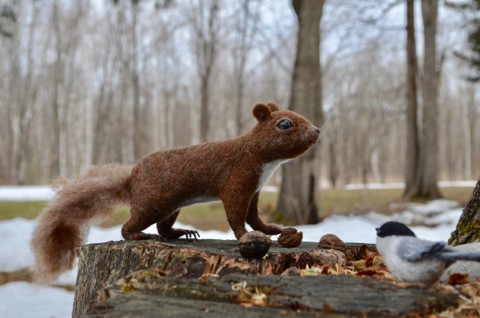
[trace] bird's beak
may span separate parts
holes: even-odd
[[[375,229],[378,235],[379,231],[380,233],[380,228],[375,228]]]

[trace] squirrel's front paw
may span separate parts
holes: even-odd
[[[189,240],[197,240],[200,236],[198,232],[194,230],[178,229],[172,229],[165,235],[167,238],[168,239],[176,239],[182,236],[184,236]]]
[[[181,231],[184,233],[181,235],[185,235],[186,238],[190,240],[190,239],[197,240],[200,236],[198,232],[194,230],[185,230],[183,229],[179,231]]]

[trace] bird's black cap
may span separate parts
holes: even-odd
[[[392,221],[390,221],[383,224],[383,225],[378,228],[376,228],[377,234],[378,236],[383,238],[384,237],[396,235],[397,236],[409,236],[416,237],[413,231],[408,228],[405,224],[398,222]]]

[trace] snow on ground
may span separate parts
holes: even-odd
[[[49,186],[0,186],[0,201],[47,201],[51,200],[54,196],[54,190]]]
[[[347,184],[344,188],[348,190],[371,189],[402,189],[405,187],[405,183],[384,183],[352,184]],[[471,180],[464,180],[462,181],[440,181],[438,184],[439,187],[475,187],[477,181]]]
[[[412,228],[418,237],[431,240],[447,240],[453,230],[462,210],[455,201],[437,200],[424,204],[416,204],[392,205],[393,209],[398,212],[393,215],[389,216],[371,212],[363,216],[353,215],[334,215],[317,225],[308,225],[295,227],[304,233],[304,241],[318,241],[323,234],[331,233],[335,234],[346,242],[356,242],[375,243],[375,228],[389,220],[395,219],[409,224],[413,224]],[[13,282],[0,286],[0,317],[63,317],[70,316],[73,304],[73,293],[57,288],[32,284],[24,282]],[[29,246],[31,235],[36,224],[36,220],[28,220],[21,218],[0,222],[0,271],[12,271],[24,268],[30,268],[33,264],[33,256]],[[109,229],[92,228],[87,243],[104,242],[114,240],[121,240],[120,225]],[[226,239],[234,239],[233,232],[210,231],[199,231],[201,238]],[[76,277],[76,268],[61,276],[57,283],[66,284],[74,284]],[[188,225],[176,224],[177,227],[194,229]],[[153,226],[146,230],[151,233],[155,233],[157,229]]]
[[[50,201],[54,196],[54,190],[49,186],[43,185],[45,186],[0,186],[0,201]],[[400,189],[404,188],[404,183],[371,183],[367,184],[347,184],[344,188],[348,190],[371,189]],[[439,187],[470,187],[473,189],[477,181],[473,180],[467,180],[463,181],[439,181]],[[263,191],[270,192],[274,192],[278,191],[278,187],[274,186],[267,186],[263,187]]]
[[[27,318],[48,317],[70,317],[72,313],[73,303],[73,293],[62,289],[51,287],[32,284],[25,282],[13,282],[0,286],[0,299],[3,299],[0,303],[0,317],[6,318],[21,317]]]

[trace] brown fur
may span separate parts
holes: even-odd
[[[129,202],[128,185],[131,173],[132,167],[111,164],[99,167],[93,167],[84,175],[74,180],[69,181],[64,179],[57,180],[55,184],[58,189],[55,198],[40,216],[38,224],[33,234],[31,244],[35,257],[34,271],[37,281],[46,281],[54,279],[62,272],[73,267],[75,256],[75,248],[83,244],[89,226],[109,216],[116,205]]]
[[[122,236],[127,240],[146,239],[174,239],[183,235],[197,237],[197,232],[172,228],[181,208],[191,204],[217,199],[223,202],[228,221],[238,240],[246,232],[245,223],[266,234],[280,234],[283,230],[278,226],[266,224],[259,218],[257,209],[259,190],[267,178],[263,173],[268,169],[270,173],[280,162],[300,156],[318,140],[319,130],[303,117],[291,111],[279,111],[275,104],[257,104],[252,111],[259,123],[247,134],[233,139],[156,152],[141,159],[133,168],[116,165],[95,167],[78,179],[66,182],[60,189],[52,203],[42,214],[32,240],[32,245],[36,258],[35,269],[37,277],[45,279],[55,278],[59,273],[72,267],[75,255],[74,249],[83,244],[86,230],[93,220],[109,216],[114,206],[120,203],[131,203],[131,216],[122,229]],[[281,119],[289,119],[293,124],[290,129],[282,130],[276,126]],[[156,222],[159,235],[148,234],[141,232]]]

